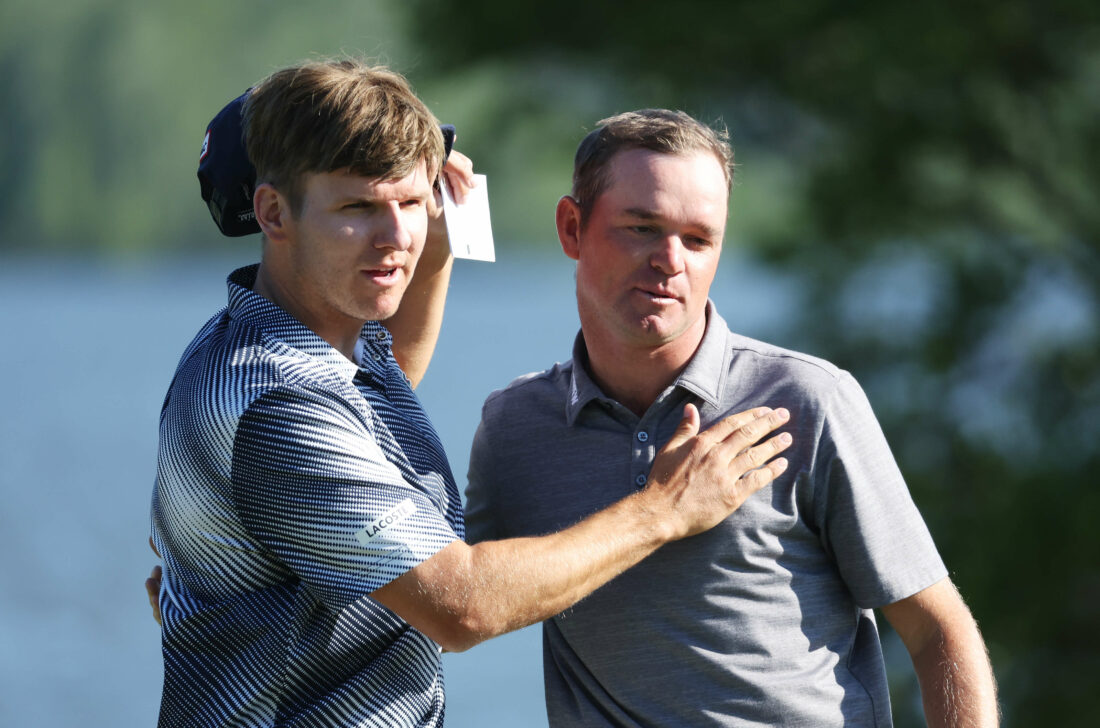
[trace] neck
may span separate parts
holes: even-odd
[[[590,333],[591,329],[582,325],[588,357],[589,373],[602,391],[641,417],[667,387],[672,384],[688,364],[698,348],[705,330],[706,319],[702,316],[699,321],[675,339],[657,345],[639,346],[615,340],[614,337]]]
[[[355,362],[355,347],[364,323],[348,319],[338,325],[331,323],[323,324],[324,318],[315,314],[300,296],[296,295],[294,287],[287,284],[277,276],[272,274],[270,266],[266,266],[261,262],[257,274],[253,291],[281,308],[319,336],[351,361]]]

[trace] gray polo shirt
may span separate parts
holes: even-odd
[[[667,545],[572,608],[544,623],[544,669],[550,726],[890,726],[889,699],[881,649],[871,609],[902,599],[946,577],[946,571],[862,390],[849,374],[824,361],[733,334],[709,303],[707,331],[692,362],[641,418],[603,394],[587,374],[584,338],[578,335],[572,360],[518,380],[489,396],[472,449],[467,497],[467,532],[471,541],[543,534],[559,530],[643,487],[656,453],[671,436],[688,401],[698,405],[705,426],[726,415],[756,406],[787,407],[791,412],[789,470],[711,531]]]

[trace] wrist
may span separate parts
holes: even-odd
[[[653,488],[647,488],[627,498],[624,502],[629,503],[637,520],[636,528],[638,533],[648,534],[649,538],[646,545],[655,549],[666,543],[677,540],[683,536],[672,515],[673,509],[659,495]]]

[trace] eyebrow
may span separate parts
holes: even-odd
[[[626,215],[648,221],[660,221],[664,219],[661,216],[646,208],[628,208],[623,211]],[[707,237],[716,237],[720,234],[718,229],[708,225],[696,225],[691,226],[696,228]]]
[[[349,202],[359,202],[373,204],[385,203],[387,200],[379,196],[369,195],[357,193],[347,193],[336,198],[336,204],[345,204]],[[427,200],[432,192],[430,188],[427,191],[420,193],[413,192],[397,198],[398,202],[412,199],[423,200]]]

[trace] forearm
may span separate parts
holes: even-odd
[[[670,539],[670,531],[654,527],[655,520],[644,496],[639,492],[567,529],[547,536],[490,541],[471,546],[457,542],[372,595],[450,651],[462,651],[488,639],[546,619],[563,610],[642,559]]]
[[[906,599],[883,608],[884,613],[903,641],[909,651],[920,685],[926,720],[930,727],[984,728],[998,725],[999,721],[995,682],[985,645],[975,621],[949,578],[944,580]]]
[[[627,498],[568,529],[550,536],[481,543],[472,548],[471,560],[474,588],[469,597],[470,626],[480,641],[547,619],[561,612],[643,559],[672,538],[671,530],[661,528],[643,494]]]
[[[441,328],[453,262],[453,258],[448,253],[444,258],[435,260],[421,260],[395,314],[384,322],[393,337],[393,355],[414,388],[419,384],[426,372],[435,349]]]
[[[441,209],[442,195],[439,188],[443,178],[457,201],[461,203],[467,190],[475,183],[471,159],[456,150],[452,150],[442,172],[435,195],[429,202],[429,230],[415,273],[407,288],[398,311],[384,323],[393,337],[393,354],[414,388],[419,384],[426,372],[436,346],[442,323],[447,291],[453,263],[444,216]]]
[[[975,728],[999,725],[995,685],[987,652],[976,625],[970,618],[968,625],[956,624],[945,633],[939,632],[931,638],[921,652],[912,657],[920,685],[926,720],[930,727]]]

